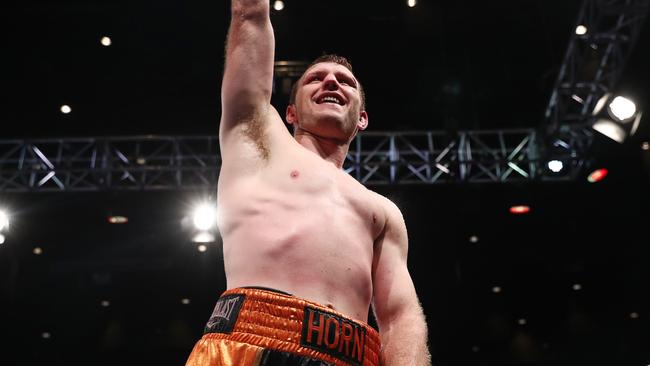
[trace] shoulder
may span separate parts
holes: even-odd
[[[406,237],[406,226],[404,216],[401,210],[396,203],[387,197],[378,193],[368,189],[381,209],[385,220],[384,231],[387,235],[393,236],[394,238],[405,239]]]

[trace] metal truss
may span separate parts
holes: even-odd
[[[607,93],[612,92],[623,71],[626,62],[636,42],[648,11],[650,0],[585,0],[578,16],[577,25],[585,27],[584,34],[572,33],[569,44],[545,113],[545,117],[548,127],[555,130],[564,124],[585,124],[589,122],[590,116],[600,98]]]
[[[584,146],[589,146],[591,136],[581,130],[567,130],[563,136],[555,136],[552,146],[558,146],[558,151],[549,151],[538,137],[534,129],[520,130],[478,131],[462,132],[452,136],[443,132],[374,132],[360,134],[354,139],[344,165],[344,170],[361,182],[368,185],[393,184],[476,183],[492,182],[497,183],[538,180],[570,180],[575,178],[584,164]],[[141,136],[135,137],[43,139],[37,140],[0,140],[0,192],[137,190],[161,190],[211,188],[216,186],[220,163],[218,140],[216,136]],[[546,159],[552,157],[564,161],[565,168],[562,173],[552,174],[544,167]]]

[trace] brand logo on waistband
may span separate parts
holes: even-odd
[[[350,363],[355,366],[359,366],[363,363],[364,357],[364,349],[366,338],[366,331],[364,327],[359,324],[331,313],[325,312],[321,310],[309,307],[305,307],[301,341],[301,345],[326,353]]]
[[[216,304],[212,314],[204,329],[204,333],[231,333],[233,329],[245,298],[246,295],[234,294],[232,295],[227,295],[220,297]]]

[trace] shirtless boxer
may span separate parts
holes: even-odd
[[[310,66],[298,81],[286,113],[286,121],[294,127],[293,138],[271,103],[274,57],[274,36],[269,14],[269,0],[232,0],[222,92],[222,114],[219,133],[222,163],[218,187],[218,223],[222,235],[227,289],[217,302],[202,339],[197,342],[186,366],[213,365],[310,365],[419,366],[430,365],[425,318],[407,267],[407,236],[405,224],[399,209],[389,200],[367,189],[341,169],[349,147],[356,133],[369,125],[362,88],[345,58],[325,55]],[[365,323],[371,303],[378,324],[379,334]]]

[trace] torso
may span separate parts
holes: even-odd
[[[287,132],[276,113],[270,123],[278,123],[283,132],[273,127],[271,134],[286,134],[281,148],[271,146],[270,154],[260,168],[246,174],[231,174],[230,170],[222,166],[218,192],[218,220],[223,242],[225,268],[228,288],[247,286],[260,286],[278,289],[332,308],[358,320],[366,321],[372,296],[372,271],[375,241],[384,228],[386,217],[380,196],[368,190],[342,170],[297,143]]]

